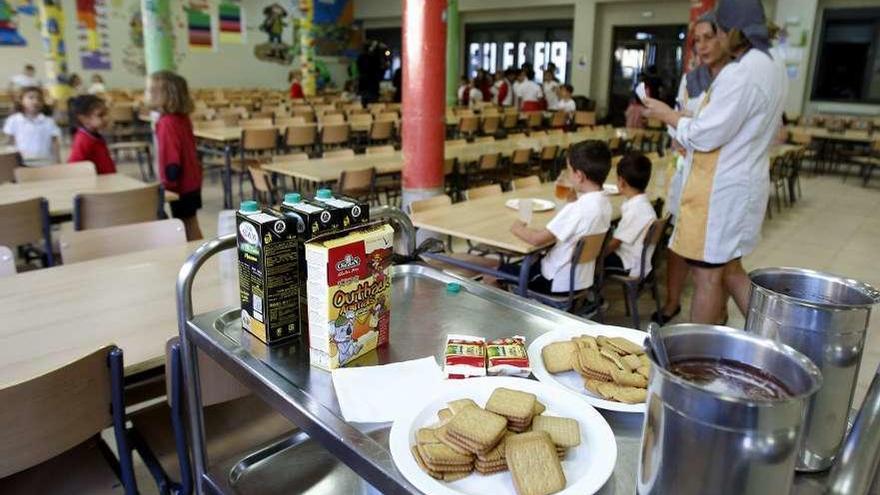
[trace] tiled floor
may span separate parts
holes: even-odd
[[[803,196],[793,207],[784,207],[782,212],[773,211],[773,217],[764,223],[764,236],[757,250],[743,260],[747,270],[771,266],[793,266],[824,270],[858,279],[880,287],[880,248],[880,190],[877,185],[864,189],[857,180],[843,181],[838,177],[823,176],[802,178]],[[880,360],[880,316],[875,316],[869,330],[856,393],[856,404],[860,403]],[[217,227],[217,216],[222,206],[219,178],[207,177],[203,191],[204,208],[198,214],[205,237],[215,236]],[[606,293],[610,303],[607,318],[608,323],[628,326],[630,320],[624,313],[620,287],[609,286]],[[728,306],[730,326],[741,329],[745,320],[731,300]],[[644,295],[638,305],[644,322],[655,308],[649,295]],[[139,466],[139,480],[142,493],[153,493],[154,487],[149,481],[145,471]],[[688,314],[692,291],[690,285],[685,291],[681,321]],[[120,171],[137,176],[136,168],[130,165],[123,165]]]

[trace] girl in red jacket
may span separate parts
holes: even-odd
[[[107,117],[108,109],[103,99],[94,95],[82,95],[71,100],[70,109],[73,122],[70,123],[76,126],[76,132],[74,136],[68,160],[69,163],[85,161],[90,161],[94,163],[98,174],[116,174],[116,167],[106,143],[100,132],[107,124]]]
[[[194,105],[188,91],[188,85],[184,78],[170,71],[159,71],[150,75],[147,90],[150,107],[161,114],[155,129],[158,152],[159,175],[164,188],[179,195],[180,199],[170,202],[172,216],[183,221],[188,240],[202,239],[202,235],[197,218],[197,210],[202,207],[201,191],[202,181],[202,168],[197,156],[195,137],[189,115],[193,111]]]

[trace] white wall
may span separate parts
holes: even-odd
[[[187,43],[183,1],[171,0],[175,18],[176,49],[179,73],[187,78],[192,87],[246,87],[287,88],[287,72],[294,66],[261,61],[254,57],[254,46],[266,41],[266,35],[257,28],[262,18],[261,9],[275,0],[243,0],[247,28],[246,44],[217,44],[217,52],[190,52]],[[129,19],[138,9],[140,0],[122,0],[110,2],[109,36],[111,49],[112,70],[99,72],[109,87],[139,88],[144,86],[143,76],[134,73],[125,67],[124,61],[142,57],[142,53],[130,41]],[[27,61],[36,66],[41,78],[45,76],[41,45],[36,16],[17,15],[16,19],[21,34],[28,42],[27,47],[0,47],[0,86],[5,87],[8,77],[19,72]],[[62,0],[65,17],[65,40],[68,50],[68,71],[78,73],[87,82],[93,71],[84,71],[79,58],[76,24],[76,0]],[[347,61],[334,58],[324,58],[337,85],[341,86],[345,78]],[[292,35],[289,26],[282,38],[289,41]],[[210,0],[213,5],[217,0]]]

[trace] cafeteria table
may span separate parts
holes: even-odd
[[[87,193],[104,193],[125,191],[142,187],[147,184],[139,180],[123,174],[116,173],[93,176],[56,179],[29,182],[0,184],[0,203],[16,202],[39,197],[46,198],[49,204],[50,216],[54,218],[65,218],[72,214],[74,199],[78,194]],[[177,199],[177,195],[172,192],[164,191],[164,197],[166,201]]]
[[[186,258],[202,241],[136,252],[21,273],[0,279],[0,369],[0,388],[25,381],[61,367],[86,354],[105,345],[114,344],[123,350],[126,375],[132,375],[164,364],[166,341],[177,334],[174,286],[180,266]],[[206,310],[238,303],[237,259],[228,260],[228,269],[220,269],[223,258],[211,259],[196,287],[195,305]]]
[[[551,244],[536,246],[519,239],[509,230],[513,223],[519,219],[519,212],[506,206],[506,201],[516,198],[537,198],[553,201],[558,205],[553,210],[545,212],[534,212],[529,227],[539,229],[544,228],[557,213],[561,205],[554,197],[555,183],[547,182],[536,188],[505,192],[499,195],[465,201],[411,215],[413,224],[419,228],[481,244],[523,257],[519,276],[515,277],[497,270],[470,263],[443,253],[424,253],[426,257],[434,258],[449,264],[517,283],[519,295],[526,296],[528,292],[527,278],[531,266]],[[665,167],[656,166],[648,190],[648,195],[653,200],[665,195]],[[619,194],[609,196],[614,211],[613,218],[619,217],[621,205],[625,198]]]

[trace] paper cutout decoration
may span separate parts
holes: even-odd
[[[76,0],[77,14],[77,35],[79,46],[81,63],[84,70],[111,70],[111,62],[108,29],[108,7],[105,0]]]
[[[210,12],[210,7],[207,3],[199,2],[192,2],[185,9],[186,13],[188,36],[188,42],[190,51],[210,51],[214,49],[212,18]]]
[[[18,32],[16,23],[14,19],[15,13],[7,0],[0,0],[0,46],[26,46],[26,41]]]
[[[246,26],[244,19],[244,11],[238,3],[227,1],[223,1],[218,5],[219,23],[219,42],[231,44],[241,44],[245,43]]]

